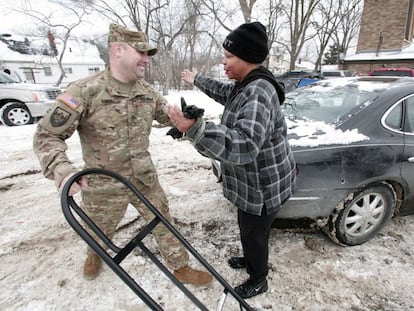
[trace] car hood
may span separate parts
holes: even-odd
[[[23,90],[42,91],[44,91],[52,89],[58,89],[57,87],[51,86],[43,85],[28,83],[1,83],[0,86],[1,89],[6,89],[13,90],[11,89]]]
[[[306,148],[331,145],[346,145],[367,140],[369,140],[369,137],[359,132],[358,129],[350,129],[344,130],[335,126],[335,125],[319,121],[314,121],[299,119],[292,120],[287,118],[286,121],[288,129],[287,131],[289,142],[292,148]]]

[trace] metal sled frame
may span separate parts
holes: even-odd
[[[144,244],[142,240],[161,222],[183,245],[212,275],[224,288],[223,292],[217,306],[216,311],[222,310],[228,292],[239,302],[240,310],[244,308],[249,311],[254,311],[214,269],[185,239],[165,218],[136,188],[132,183],[122,176],[112,171],[101,169],[85,169],[74,174],[66,183],[63,188],[61,195],[61,205],[65,218],[72,227],[81,237],[103,260],[139,297],[152,310],[163,310],[161,306],[148,295],[119,264],[132,252],[135,247],[139,247],[174,284],[201,310],[208,310],[169,270],[160,261]],[[86,214],[69,194],[69,190],[72,184],[83,176],[92,174],[103,175],[111,177],[127,186],[156,217],[150,222],[133,238],[122,248],[117,247],[111,241]],[[99,238],[109,249],[117,254],[113,257],[91,236],[75,217],[73,213],[74,211],[79,217]]]

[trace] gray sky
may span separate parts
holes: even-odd
[[[1,18],[0,33],[5,33],[28,32],[34,27],[34,23],[39,23],[30,20],[30,17],[24,15],[14,10],[18,9],[24,1],[20,0],[13,1],[9,0],[0,0],[0,16]],[[32,9],[43,13],[46,15],[52,14],[57,20],[61,19],[63,20],[69,17],[64,15],[62,8],[58,6],[54,7],[51,1],[43,0],[28,1],[33,4]],[[95,16],[90,18],[91,22],[80,26],[75,29],[74,34],[83,35],[85,31],[89,32],[93,31],[95,33],[103,33],[107,31],[108,23],[103,21],[100,17]]]

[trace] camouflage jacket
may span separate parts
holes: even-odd
[[[133,84],[125,85],[115,80],[108,69],[95,75],[72,83],[58,99],[39,123],[34,136],[33,146],[40,162],[43,174],[50,179],[54,179],[58,188],[64,176],[78,170],[69,159],[66,153],[67,145],[65,141],[77,130],[79,134],[85,168],[104,168],[115,171],[127,178],[133,176],[143,183],[149,185],[158,177],[148,151],[149,143],[149,137],[154,119],[163,124],[171,125],[165,108],[166,100],[145,81],[139,80]]]

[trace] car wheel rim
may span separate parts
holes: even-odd
[[[28,113],[25,109],[19,108],[15,108],[10,111],[8,115],[9,120],[14,124],[19,125],[23,125],[28,123],[30,119],[30,117]]]
[[[376,193],[371,193],[363,196],[351,206],[347,214],[345,222],[345,229],[347,234],[351,236],[361,236],[366,234],[376,229],[381,222],[383,218],[386,211],[385,200],[380,194]]]

